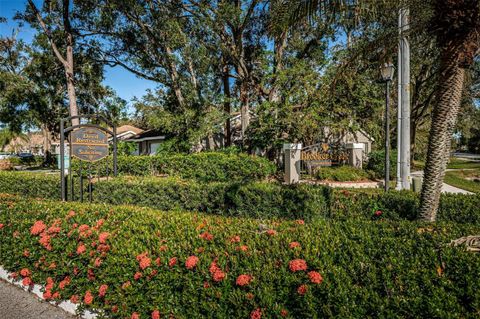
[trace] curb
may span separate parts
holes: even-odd
[[[43,298],[43,293],[44,287],[43,285],[35,284],[29,287],[24,285],[20,282],[15,282],[11,276],[11,272],[8,271],[0,265],[0,278],[7,282],[20,288],[34,295],[39,299],[43,301],[51,304],[62,309],[66,312],[84,319],[97,319],[98,315],[87,310],[80,317],[77,313],[78,307],[79,306],[68,300],[60,301],[61,302],[48,301]]]

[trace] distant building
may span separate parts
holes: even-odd
[[[42,132],[30,132],[26,134],[21,136],[18,136],[11,140],[4,148],[5,152],[18,154],[21,153],[28,153],[33,155],[44,156],[44,140]]]
[[[136,143],[136,149],[134,155],[155,155],[161,143],[165,141],[166,136],[161,132],[157,130],[146,130],[127,139],[124,140],[127,142],[132,142]]]

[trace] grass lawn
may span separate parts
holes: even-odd
[[[450,185],[472,192],[476,193],[480,193],[480,181],[476,181],[467,179],[468,178],[477,178],[477,180],[480,180],[480,169],[475,169],[473,170],[469,170],[447,171],[445,177],[444,182]]]
[[[480,161],[474,161],[464,160],[456,158],[451,158],[447,166],[447,169],[480,169]]]

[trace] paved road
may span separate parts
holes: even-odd
[[[442,188],[442,193],[446,193],[463,194],[475,194],[473,193],[468,191],[449,185],[445,183],[443,183]],[[423,179],[423,171],[414,171],[416,172],[411,172],[411,176],[414,177],[422,177]],[[447,171],[453,170],[451,169],[447,169]]]
[[[0,318],[3,319],[73,319],[77,317],[67,313],[60,308],[58,308],[46,302],[40,301],[36,296],[0,279]]]

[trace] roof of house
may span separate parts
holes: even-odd
[[[126,140],[127,141],[139,142],[149,140],[165,139],[166,138],[166,134],[158,130],[152,130],[147,130],[132,137]]]
[[[139,134],[143,132],[144,132],[144,130],[131,125],[123,125],[118,127],[117,128],[117,135],[127,132],[131,132],[135,134]]]

